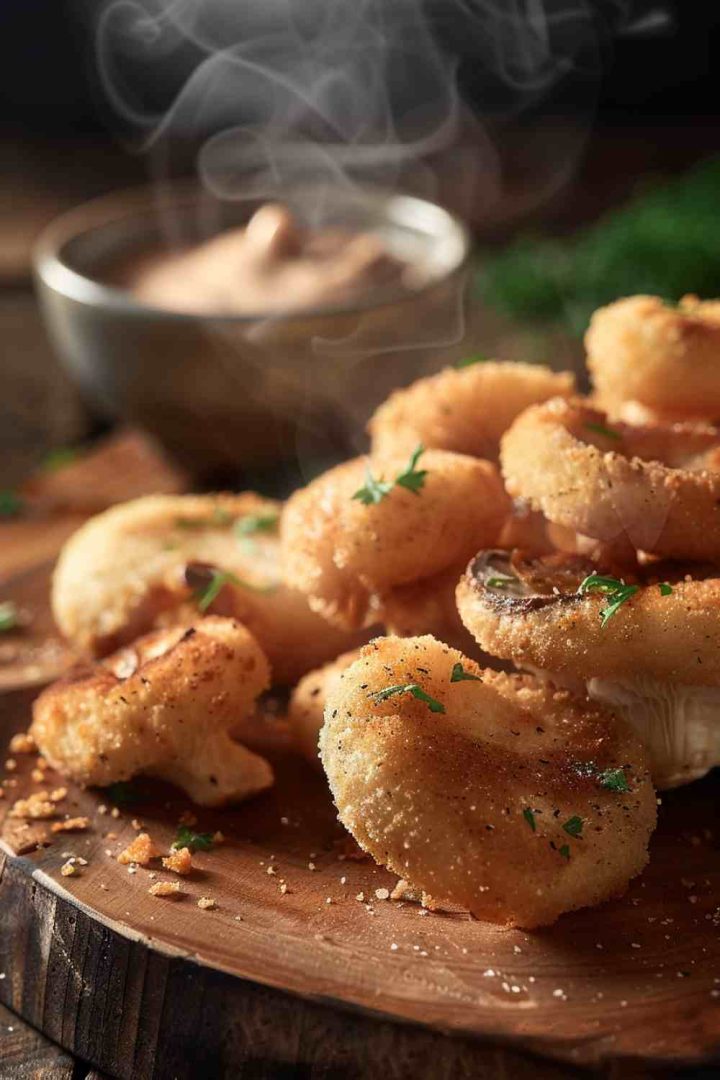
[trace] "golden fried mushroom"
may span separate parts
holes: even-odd
[[[436,450],[423,453],[412,469],[412,489],[394,479],[409,473],[408,458],[355,459],[330,470],[290,497],[282,517],[282,544],[286,581],[309,596],[312,607],[339,626],[354,628],[373,625],[381,615],[383,596],[397,587],[427,580],[457,565],[471,555],[476,536],[497,537],[509,510],[509,501],[494,465],[467,456]]]
[[[610,419],[580,399],[568,400],[557,398],[525,411],[504,435],[501,448],[502,471],[510,494],[523,497],[553,523],[609,545],[667,556],[702,560],[720,557],[720,429],[687,424],[657,424],[637,426]]]
[[[34,703],[31,733],[45,759],[61,773],[82,784],[104,786],[142,774],[170,781],[186,792],[198,805],[213,806],[239,801],[271,786],[274,777],[269,763],[230,738],[234,725],[254,709],[256,698],[269,686],[270,672],[266,658],[251,633],[231,619],[208,616],[188,628],[178,627],[149,634],[103,661],[80,668],[47,688]]]
[[[531,927],[553,922],[560,914],[620,895],[647,862],[647,845],[656,820],[656,802],[643,749],[628,727],[606,710],[528,676],[512,676],[484,671],[462,654],[427,636],[409,639],[389,638],[372,641],[329,693],[320,740],[321,757],[341,819],[363,849],[419,890],[441,901],[459,904],[480,918],[505,925]]]
[[[621,299],[594,312],[585,338],[587,360],[598,402],[613,414],[625,411],[628,404],[637,405],[669,418],[717,420],[720,416],[720,301],[700,301],[694,296],[684,297],[676,307],[657,297],[640,295]]]
[[[360,648],[343,654],[333,661],[319,669],[309,673],[300,680],[290,696],[288,715],[291,730],[298,748],[309,761],[319,766],[318,738],[323,723],[325,706],[328,695],[335,688],[344,672],[360,655]]]
[[[52,607],[57,624],[69,641],[94,655],[104,655],[153,628],[190,622],[198,615],[198,597],[206,596],[216,574],[217,595],[207,607],[207,611],[236,618],[250,629],[269,658],[275,683],[289,683],[363,639],[334,628],[310,610],[306,597],[281,581],[278,526],[281,504],[250,493],[209,495],[151,496],[124,503],[91,519],[73,535],[62,550],[53,578]]]
[[[652,563],[624,579],[600,573],[589,560],[568,556],[529,559],[518,553],[487,551],[473,559],[457,590],[458,608],[466,626],[485,651],[533,671],[542,672],[551,680],[608,705],[628,720],[648,749],[653,779],[658,788],[676,787],[704,775],[720,761],[720,580],[717,569]]]
[[[532,404],[557,396],[569,396],[575,390],[574,377],[569,372],[557,373],[544,366],[517,362],[482,361],[461,369],[448,368],[435,375],[418,380],[406,388],[396,390],[376,411],[368,425],[374,455],[410,454],[418,444],[497,461],[500,437],[519,413]]]

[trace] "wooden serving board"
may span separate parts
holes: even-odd
[[[608,1064],[629,1059],[648,1065],[708,1062],[720,1054],[720,815],[717,777],[665,795],[649,868],[622,900],[562,918],[553,928],[537,932],[506,931],[475,921],[463,912],[426,913],[414,903],[386,899],[396,879],[359,855],[338,824],[323,775],[292,753],[281,712],[269,708],[247,734],[273,761],[278,776],[274,790],[234,810],[198,813],[200,831],[222,830],[226,842],[194,856],[195,870],[181,880],[156,864],[131,872],[115,858],[143,826],[166,852],[188,803],[169,786],[113,811],[103,792],[77,790],[49,770],[42,785],[33,779],[34,755],[14,755],[15,766],[5,771],[0,806],[0,1000],[76,1055],[119,1077],[273,1076],[294,1075],[369,1077],[381,1067],[395,1077],[459,1077],[503,1071],[520,1076],[568,1076],[568,1066]],[[90,825],[82,832],[51,834],[48,822],[27,823],[9,815],[15,799],[62,785],[69,791],[58,805],[58,818],[86,816]],[[37,636],[50,643],[53,635],[42,600],[48,581],[47,564],[4,579],[2,599],[32,599]],[[28,723],[34,688],[20,666],[0,697],[0,747]],[[147,889],[158,880],[180,880],[183,894],[174,900],[152,897]],[[59,870],[71,855],[85,860],[77,876],[63,877]],[[567,1064],[533,1066],[521,1055],[529,1051]],[[49,674],[68,659],[57,644]],[[196,906],[202,896],[216,901],[211,911]]]

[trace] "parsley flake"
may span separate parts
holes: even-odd
[[[0,517],[10,517],[17,516],[22,510],[24,505],[22,499],[13,491],[9,489],[0,490]]]
[[[486,583],[488,587],[502,589],[506,588],[510,585],[515,584],[517,579],[511,576],[503,575],[499,575],[488,578]]]
[[[464,670],[462,663],[459,662],[454,664],[451,675],[450,682],[453,683],[464,681],[478,681],[482,682],[482,678]]]
[[[396,476],[394,482],[387,482],[381,477],[376,479],[367,468],[365,485],[352,495],[352,499],[360,501],[364,505],[368,506],[380,503],[391,491],[394,486],[399,486],[419,495],[424,485],[428,470],[416,469],[420,457],[425,452],[423,447],[420,443],[412,454],[407,468]]]
[[[198,604],[199,610],[204,613],[211,605],[226,584],[242,585],[242,582],[231,572],[219,570],[213,570],[209,582],[201,586],[197,589],[195,594]]]
[[[279,517],[278,513],[267,513],[269,514],[246,515],[237,519],[234,526],[234,530],[237,536],[244,538],[257,533],[270,533],[275,531],[278,525]]]
[[[570,857],[570,850],[569,845],[564,844],[557,850],[560,856],[569,861]]]
[[[667,596],[672,594],[673,590],[670,584],[665,582],[666,583],[660,583],[659,586],[660,594],[663,596]]]
[[[622,437],[618,432],[600,423],[587,421],[584,425],[586,429],[600,435],[613,440],[620,441]]]
[[[178,850],[186,847],[192,852],[199,850],[207,851],[213,847],[213,835],[210,833],[197,833],[187,826],[179,826],[176,838],[171,845],[171,849]]]
[[[479,363],[487,362],[488,358],[481,354],[473,354],[458,361],[455,365],[457,369],[463,369]]]
[[[74,462],[79,456],[79,451],[71,447],[61,447],[52,450],[46,455],[42,463],[42,468],[47,471],[56,471]]]
[[[600,774],[599,778],[600,786],[605,789],[621,793],[625,793],[631,790],[624,772],[623,768],[609,769]]]
[[[608,605],[600,611],[601,625],[603,629],[611,617],[616,614],[621,605],[627,601],[639,591],[639,585],[628,585],[615,577],[592,574],[586,577],[578,588],[578,593],[586,593],[592,591],[602,592],[608,598]]]
[[[7,632],[18,627],[19,621],[17,607],[13,601],[0,602],[0,632]]]
[[[564,823],[562,827],[565,832],[572,837],[579,838],[581,837],[584,823],[582,818],[576,815],[570,818]]]
[[[445,706],[440,702],[433,698],[416,683],[409,684],[399,684],[391,686],[370,694],[369,697],[375,701],[380,702],[399,694],[409,693],[418,700],[427,704],[431,712],[436,713],[445,713]]]
[[[530,827],[533,832],[537,831],[536,830],[535,811],[529,808],[525,808],[522,813],[523,817]]]

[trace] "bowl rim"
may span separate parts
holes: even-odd
[[[63,248],[77,237],[110,224],[114,218],[107,216],[115,208],[128,218],[151,212],[161,189],[163,199],[180,203],[195,199],[203,193],[198,181],[176,180],[162,183],[161,187],[151,184],[135,185],[98,196],[61,214],[42,230],[33,248],[32,259],[35,278],[46,288],[68,299],[93,307],[100,307],[132,317],[149,317],[166,321],[229,323],[238,325],[268,322],[281,324],[321,317],[338,317],[377,311],[414,301],[456,276],[467,266],[471,253],[470,229],[456,213],[431,200],[405,192],[362,185],[362,196],[386,204],[422,207],[434,214],[443,216],[459,241],[460,257],[444,272],[416,290],[398,289],[395,294],[380,300],[369,298],[362,303],[300,309],[286,312],[186,312],[139,302],[130,290],[103,282],[74,268],[63,256]]]

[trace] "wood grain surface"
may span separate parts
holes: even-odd
[[[278,776],[274,790],[234,810],[197,812],[201,831],[222,830],[226,841],[194,856],[195,867],[176,900],[149,896],[152,883],[174,877],[156,861],[147,869],[122,866],[116,857],[143,826],[165,852],[189,803],[169,786],[136,784],[132,802],[114,806],[105,792],[79,790],[49,771],[40,783],[33,755],[15,754],[4,775],[0,813],[0,999],[58,1044],[111,1075],[127,1078],[282,1075],[282,1068],[309,1070],[308,1075],[366,1077],[381,1067],[391,1076],[427,1078],[495,1074],[500,1045],[507,1075],[569,1075],[566,1066],[530,1066],[528,1051],[576,1066],[629,1063],[638,1068],[714,1061],[720,1047],[720,819],[717,777],[665,795],[649,868],[622,900],[562,918],[553,928],[531,934],[483,925],[462,912],[426,913],[415,904],[386,899],[395,879],[359,854],[338,825],[323,775],[293,753],[278,704],[271,703],[243,735],[271,756]],[[68,793],[57,805],[57,820],[86,815],[89,825],[81,832],[51,833],[51,822],[28,822],[10,815],[15,799],[63,785]],[[51,641],[52,629],[42,608],[48,577],[47,565],[2,579],[3,599],[34,596],[32,623]],[[27,726],[35,688],[22,679],[0,697],[0,745]],[[63,877],[60,871],[71,855],[82,860],[77,876]],[[197,907],[201,896],[216,902],[210,911]]]

